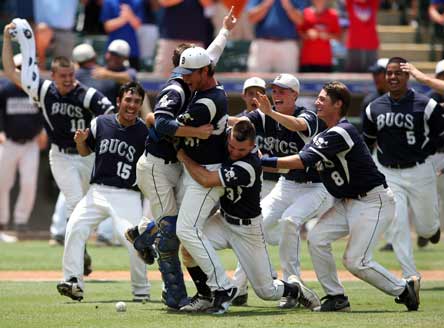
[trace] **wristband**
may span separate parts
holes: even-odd
[[[278,158],[276,157],[264,157],[262,158],[261,159],[261,165],[265,167],[268,167],[277,168],[278,160]]]

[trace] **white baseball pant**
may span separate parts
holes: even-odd
[[[121,244],[126,246],[129,254],[132,291],[133,295],[140,294],[149,294],[150,289],[150,285],[147,278],[146,267],[145,263],[137,256],[137,253],[132,244],[125,239],[124,235],[125,231],[135,225],[136,225],[142,214],[142,207],[140,193],[132,190],[118,188],[93,184],[90,188],[85,196],[76,207],[69,220],[67,226],[63,259],[64,280],[66,281],[73,277],[77,278],[82,289],[84,288],[83,273],[83,265],[85,244],[93,229],[102,221],[111,216],[114,229],[118,234]]]
[[[207,284],[212,291],[219,289],[229,289],[234,286],[228,277],[216,252],[203,231],[205,223],[207,222],[211,212],[217,205],[224,191],[223,187],[204,188],[191,178],[186,169],[184,169],[184,180],[185,192],[179,212],[178,217],[176,231],[178,238],[197,264],[206,274],[208,279]],[[220,165],[207,165],[206,168],[211,171],[219,169]]]
[[[273,278],[274,272],[271,264],[263,234],[262,220],[261,216],[252,219],[250,226],[229,224],[219,213],[210,218],[207,222],[204,227],[203,233],[208,239],[216,250],[232,248],[246,274],[251,285],[258,297],[267,300],[276,300],[281,298],[284,292],[284,285],[282,281]]]
[[[405,281],[396,277],[389,271],[373,260],[372,254],[381,236],[390,223],[394,214],[395,205],[391,190],[379,186],[370,191],[367,196],[360,199],[336,199],[333,207],[319,220],[317,224],[308,234],[308,244],[315,272],[320,283],[327,295],[335,295],[344,294],[344,289],[338,278],[336,266],[332,252],[331,243],[348,235],[349,239],[343,257],[343,264],[352,274],[379,289],[389,295],[399,296],[405,288]]]
[[[411,168],[401,169],[394,169],[380,166],[381,172],[385,175],[388,185],[393,192],[396,206],[395,213],[395,217],[391,227],[392,233],[392,242],[395,254],[401,266],[403,277],[415,276],[420,277],[420,275],[416,268],[414,260],[412,242],[410,234],[409,213],[409,209],[411,210],[412,221],[418,235],[427,238],[432,236],[440,226],[439,217],[437,186],[437,181],[435,172],[431,162],[428,160],[424,163]]]
[[[10,215],[10,191],[14,184],[17,168],[18,168],[20,178],[19,187],[19,194],[15,205],[13,217],[16,224],[27,224],[34,205],[37,185],[37,177],[39,161],[39,148],[36,140],[32,140],[24,144],[18,144],[7,138],[4,144],[0,145],[0,224],[6,225],[9,221]]]

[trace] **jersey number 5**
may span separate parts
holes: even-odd
[[[117,165],[117,175],[123,179],[126,180],[130,177],[131,171],[131,165],[122,162],[118,162]]]
[[[416,142],[416,138],[414,133],[416,132],[412,131],[406,131],[407,144],[408,143],[410,145],[414,145]]]

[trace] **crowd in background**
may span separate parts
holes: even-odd
[[[444,24],[443,1],[435,0],[310,0],[128,0],[70,0],[62,1],[40,0],[27,1],[21,0],[5,0],[0,5],[0,19],[6,23],[13,17],[25,18],[33,24],[37,40],[37,51],[41,70],[48,67],[49,61],[46,56],[64,55],[69,57],[75,45],[91,36],[108,35],[107,45],[115,39],[123,39],[129,43],[131,51],[129,58],[130,65],[135,69],[167,75],[171,68],[169,54],[180,42],[192,42],[198,45],[208,46],[213,37],[217,24],[231,6],[235,6],[235,15],[241,20],[231,39],[250,41],[247,70],[251,72],[329,72],[333,71],[364,72],[377,60],[377,53],[380,45],[376,28],[378,9],[399,8],[402,14],[400,23],[417,26],[419,22],[425,22],[428,17],[439,26]],[[411,8],[411,18],[406,14],[407,8]]]

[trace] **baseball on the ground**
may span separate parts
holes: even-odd
[[[126,303],[122,301],[120,301],[116,303],[115,306],[117,312],[125,312],[127,307],[126,308]]]

